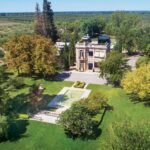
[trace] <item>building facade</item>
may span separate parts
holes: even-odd
[[[100,70],[98,68],[99,62],[105,59],[107,55],[107,54],[110,50],[110,40],[109,36],[105,35],[102,35],[101,37],[100,35],[97,41],[91,41],[89,37],[86,37],[82,38],[82,40],[76,44],[76,68],[77,70],[82,72],[89,71],[96,71]]]

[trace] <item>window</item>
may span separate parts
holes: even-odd
[[[93,56],[93,52],[91,51],[89,51],[89,56],[93,57],[91,56]]]
[[[91,70],[93,69],[93,64],[91,63],[88,64],[88,69]]]
[[[84,50],[80,50],[80,58],[84,56],[83,51]]]

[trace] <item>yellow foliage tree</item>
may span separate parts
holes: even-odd
[[[8,41],[4,46],[5,52],[6,50],[6,56],[5,54],[6,61],[8,68],[14,71],[17,71],[19,75],[21,73],[32,74],[36,74],[44,76],[49,75],[51,75],[55,73],[56,63],[56,59],[57,51],[53,43],[50,39],[45,38],[41,36],[33,35],[23,35],[19,37],[15,37]]]
[[[4,48],[6,52],[5,59],[6,57],[6,62],[9,69],[13,70],[17,70],[18,74],[23,73],[30,73],[32,71],[33,67],[31,67],[33,63],[32,60],[32,54],[33,46],[32,37],[28,35],[22,35],[24,36],[16,37],[15,37],[10,40],[6,43],[5,42]]]
[[[44,76],[53,74],[54,72],[55,74],[56,60],[57,62],[56,57],[57,51],[54,45],[51,40],[48,39],[40,36],[39,35],[35,42],[35,47],[33,55],[34,59],[34,70],[36,74],[40,74]]]
[[[146,65],[144,65],[140,67],[136,70],[131,72],[126,73],[123,79],[122,78],[122,83],[121,83],[123,88],[130,94],[134,94],[138,95],[139,98],[144,99],[150,96],[150,63]]]

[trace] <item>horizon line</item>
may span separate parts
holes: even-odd
[[[82,10],[80,11],[74,10],[76,11],[52,11],[55,13],[70,12],[112,12],[121,11],[134,12],[150,12],[150,10],[101,10],[103,11],[95,10],[91,11],[93,10],[84,10],[86,11]],[[18,11],[14,12],[0,12],[1,13],[36,13],[33,11],[30,12],[30,11],[25,12],[25,11],[18,12],[20,11],[16,12]],[[42,11],[41,10],[41,12],[42,12]]]

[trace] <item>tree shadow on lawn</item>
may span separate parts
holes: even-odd
[[[84,141],[91,140],[95,140],[102,134],[102,130],[98,127],[96,126],[93,131],[93,134],[91,135],[83,135],[79,137],[75,135],[72,135],[71,133],[66,130],[64,131],[67,138],[72,138],[70,139],[75,140],[80,139]]]
[[[27,127],[29,124],[28,120],[16,120],[15,122],[11,122],[10,125],[8,135],[8,139],[13,142],[18,140],[19,139],[23,137],[26,137],[25,132],[26,134],[27,128]]]
[[[64,73],[59,73],[54,76],[53,79],[56,81],[63,81],[71,76],[72,73],[70,72],[62,72]]]
[[[48,109],[49,109],[47,105],[49,104],[56,95],[54,94],[55,95],[44,94],[43,96],[43,100],[41,104],[40,105],[39,109],[41,110],[45,109],[43,110]]]
[[[0,140],[0,144],[2,142],[8,142],[6,141],[14,142],[20,139],[21,138],[27,137],[29,136],[25,134],[27,130],[27,127],[29,124],[28,120],[9,120],[8,123],[7,138],[6,137]]]
[[[19,113],[27,113],[28,112],[28,108],[29,106],[27,102],[28,98],[28,94],[20,94],[12,98],[8,101],[8,107],[9,105],[8,112]]]
[[[28,96],[30,95],[27,94],[20,94],[16,96],[9,100],[8,105],[9,105],[8,112],[8,113],[11,112],[15,113],[19,114],[17,113],[29,114],[29,113],[33,114],[39,112],[37,111],[48,109],[47,107],[48,103],[57,95],[51,95],[45,94],[43,95],[43,99],[39,105],[38,110],[32,112],[31,106],[28,100]]]
[[[140,99],[137,95],[132,94],[128,94],[130,100],[135,104],[137,104],[141,103],[145,105],[143,106],[150,107],[150,96],[148,96],[148,97],[144,99]]]

